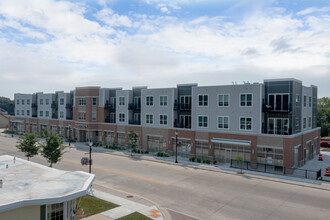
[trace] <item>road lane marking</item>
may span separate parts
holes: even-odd
[[[95,166],[92,166],[93,169],[95,169],[111,173],[120,175],[125,176],[132,178],[146,181],[163,185],[167,186],[171,185],[170,184],[154,180],[138,176],[137,176],[130,174],[117,171],[107,169]],[[82,164],[74,161],[63,159],[62,161],[73,164],[80,165]]]

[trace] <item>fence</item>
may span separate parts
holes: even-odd
[[[245,161],[241,163],[235,160],[231,160],[230,166],[234,168],[238,168],[248,170],[256,171],[275,174],[285,175],[289,176],[294,177],[309,179],[320,179],[321,177],[321,169],[316,171],[317,170],[310,170],[295,168],[291,168],[280,166],[270,164],[266,164],[250,162]]]

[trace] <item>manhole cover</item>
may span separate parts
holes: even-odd
[[[133,198],[133,196],[131,195],[127,195],[127,198]]]

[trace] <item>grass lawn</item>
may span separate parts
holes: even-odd
[[[82,217],[86,217],[100,213],[105,211],[111,209],[118,207],[118,205],[108,202],[98,198],[87,195],[82,197],[80,203],[79,202],[80,199],[78,197],[77,201],[76,199],[77,205],[83,209],[84,213],[82,216]]]
[[[135,212],[131,214],[118,219],[116,220],[152,220],[152,219],[148,217],[137,212]]]
[[[322,148],[321,151],[325,151],[330,152],[330,148]]]

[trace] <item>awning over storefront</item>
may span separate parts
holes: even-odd
[[[19,120],[15,119],[17,120],[13,120],[10,122],[15,123],[24,123],[24,120]]]
[[[251,146],[251,141],[241,140],[228,139],[218,138],[215,138],[211,139],[211,142],[216,143],[231,144],[241,145],[246,146]]]

